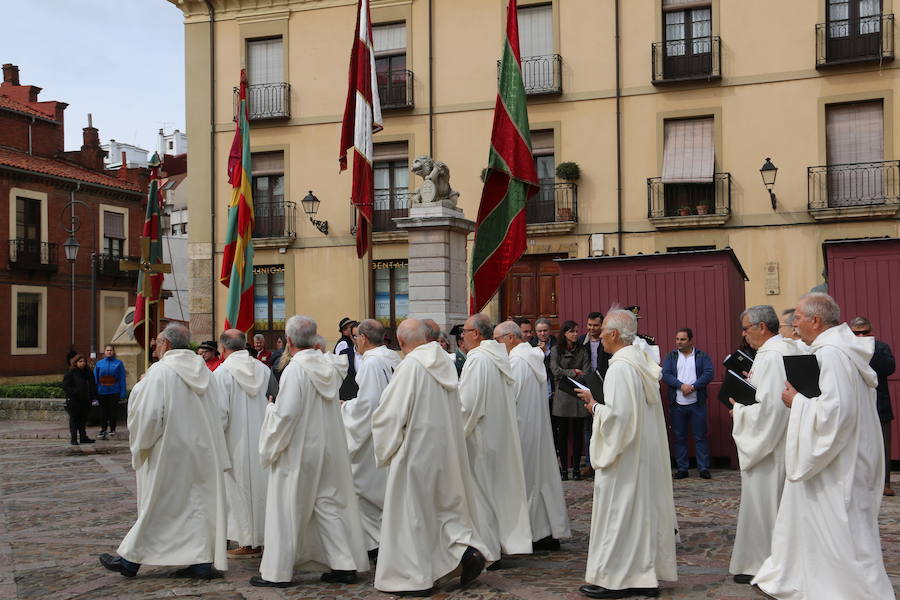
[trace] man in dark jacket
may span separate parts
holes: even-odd
[[[707,435],[707,387],[714,375],[713,363],[708,355],[701,350],[694,348],[693,333],[689,327],[678,329],[675,340],[676,349],[667,354],[663,362],[662,379],[669,387],[670,412],[674,437],[676,472],[673,478],[680,479],[688,477],[689,460],[687,446],[687,431],[689,426],[694,436],[697,465],[701,479],[710,479],[709,462],[709,447]]]
[[[873,356],[870,362],[870,367],[877,373],[878,381],[876,390],[877,398],[877,410],[882,429],[885,452],[885,467],[884,496],[894,496],[895,493],[890,484],[891,450],[891,422],[894,418],[887,379],[896,369],[895,359],[888,344],[879,340],[875,340],[875,347]],[[856,336],[873,336],[871,323],[866,317],[856,317],[851,321],[850,326]]]
[[[334,347],[334,354],[339,355],[346,355],[348,359],[348,369],[339,391],[340,400],[345,401],[357,397],[358,389],[355,378],[357,370],[357,363],[354,342],[351,336],[353,327],[358,326],[358,322],[345,316],[339,323],[339,329],[341,337]]]
[[[535,321],[536,342],[532,345],[541,349],[544,354],[544,359],[545,369],[547,373],[547,382],[548,410],[552,402],[554,387],[554,378],[550,366],[550,352],[556,341],[555,337],[551,334],[551,322],[545,318],[540,318]]]

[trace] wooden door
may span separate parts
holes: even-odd
[[[551,330],[555,333],[559,326],[558,313],[559,293],[558,289],[559,267],[554,258],[564,258],[566,255],[526,255],[514,265],[503,284],[501,294],[502,319],[510,319],[520,317],[527,318],[533,322],[542,316],[551,320]]]

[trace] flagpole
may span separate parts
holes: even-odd
[[[144,319],[144,373],[148,372],[149,364],[149,340],[150,336],[148,315],[145,314]]]
[[[368,245],[367,254],[367,260],[368,282],[367,282],[369,298],[368,308],[372,313],[367,317],[371,318],[375,318],[375,312],[374,308],[375,302],[374,279],[373,262],[373,245],[371,239]]]

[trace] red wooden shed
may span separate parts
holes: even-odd
[[[571,319],[584,326],[588,312],[599,311],[605,314],[612,304],[641,306],[639,332],[656,337],[662,357],[673,349],[676,329],[689,326],[694,332],[695,345],[711,356],[716,369],[713,381],[709,387],[709,431],[710,449],[713,456],[730,458],[732,466],[737,466],[736,452],[731,433],[731,420],[727,410],[716,400],[724,374],[720,361],[741,343],[740,313],[746,308],[744,282],[749,280],[731,248],[710,250],[560,260],[559,305],[560,321]],[[665,386],[661,385],[665,408],[668,414]]]
[[[897,358],[900,341],[900,303],[897,296],[900,292],[900,239],[893,238],[829,241],[823,244],[829,292],[840,305],[842,320],[848,322],[857,316],[863,316],[871,320],[876,338],[887,343]],[[900,372],[895,372],[888,380],[893,410],[895,418],[892,422],[892,460],[900,460]]]

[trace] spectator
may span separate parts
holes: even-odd
[[[201,356],[204,360],[206,365],[210,371],[215,371],[222,362],[222,359],[220,358],[218,348],[216,342],[212,340],[202,342],[198,348],[197,354]]]
[[[69,360],[69,369],[64,376],[62,386],[66,394],[65,408],[69,416],[69,426],[71,439],[70,444],[74,445],[94,443],[94,440],[89,438],[86,432],[86,419],[91,406],[97,396],[95,381],[93,375],[87,366],[86,358],[80,353],[75,353]]]
[[[567,480],[570,463],[573,470],[572,477],[576,480],[582,479],[580,465],[584,438],[583,434],[584,420],[588,413],[580,399],[561,389],[559,383],[565,377],[580,377],[590,366],[590,357],[584,345],[577,343],[578,333],[578,325],[573,321],[566,321],[561,328],[557,343],[550,353],[551,370],[556,381],[556,386],[551,413],[557,424],[555,434],[556,448],[560,458],[562,480]],[[569,455],[569,437],[573,438],[571,461]]]
[[[550,366],[550,353],[553,347],[556,343],[556,339],[551,334],[551,322],[545,318],[538,318],[535,323],[535,328],[536,336],[533,338],[532,345],[541,349],[544,354],[544,362],[547,373],[547,390],[548,406],[552,408],[553,392],[555,388],[555,381]]]
[[[355,378],[359,365],[359,361],[355,351],[354,344],[352,338],[352,328],[358,326],[358,322],[345,316],[339,323],[339,329],[341,337],[335,346],[333,351],[335,355],[346,355],[348,360],[348,370],[344,379],[340,387],[339,395],[341,401],[349,400],[357,396],[358,389]]]
[[[253,346],[256,353],[255,359],[259,360],[269,367],[273,366],[272,359],[273,353],[266,348],[266,339],[264,335],[259,333],[254,335],[253,340]]]
[[[283,336],[277,336],[275,342],[275,348],[272,352],[269,362],[270,368],[275,369],[279,363],[284,351],[284,340]]]
[[[537,345],[532,322],[528,319],[524,317],[517,317],[519,318],[510,319],[519,326],[523,336],[524,341],[534,346]]]
[[[97,385],[97,398],[100,404],[101,414],[100,432],[97,437],[104,440],[108,439],[107,430],[110,437],[114,437],[116,433],[119,401],[127,397],[126,386],[126,373],[124,365],[116,356],[115,345],[107,344],[104,350],[104,358],[97,362],[94,371],[94,375]]]
[[[601,343],[600,336],[603,318],[603,314],[595,311],[587,315],[587,332],[579,338],[579,343],[583,344],[590,357],[590,369],[598,373],[604,379],[609,366],[609,359],[613,356],[605,352]],[[593,419],[586,416],[584,426],[584,439],[583,444],[584,448],[590,448]],[[589,452],[585,456],[585,467],[582,475],[588,477],[593,476]]]
[[[703,351],[694,347],[693,332],[688,327],[677,330],[675,340],[676,348],[667,355],[663,364],[662,379],[669,387],[669,395],[674,442],[676,467],[675,479],[688,477],[689,462],[686,437],[688,428],[692,430],[695,442],[696,459],[700,477],[704,479],[710,479],[709,462],[709,447],[707,435],[707,387],[714,375],[713,365],[709,356]]]

